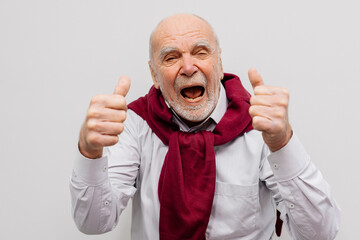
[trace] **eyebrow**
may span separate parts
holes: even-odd
[[[203,39],[201,40],[196,43],[192,45],[192,49],[199,48],[199,47],[203,47],[209,49],[212,53],[214,50],[214,49],[207,40]]]
[[[191,46],[191,49],[200,48],[198,47],[203,47],[209,49],[211,53],[212,51],[213,53],[214,49],[207,40],[203,39],[195,43]],[[159,59],[160,61],[168,54],[172,52],[180,51],[179,50],[179,49],[175,47],[168,46],[164,46],[160,51],[159,55]]]
[[[172,52],[178,51],[178,49],[174,47],[164,46],[166,47],[163,47],[160,51],[159,57],[160,63],[162,59],[168,54]]]

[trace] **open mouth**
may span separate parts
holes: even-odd
[[[194,102],[200,99],[203,95],[205,90],[204,87],[200,86],[191,86],[193,87],[188,87],[181,90],[181,94],[185,99],[189,101]]]

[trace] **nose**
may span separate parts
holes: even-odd
[[[182,58],[182,64],[180,72],[181,75],[184,75],[190,77],[198,71],[198,69],[196,65],[195,64],[195,60],[191,55],[185,54],[184,54]]]

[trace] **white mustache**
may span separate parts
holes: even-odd
[[[190,77],[183,76],[179,76],[175,79],[174,86],[175,91],[178,92],[186,86],[202,86],[205,88],[207,87],[208,83],[207,79],[206,79],[205,75],[200,72],[199,72],[194,75]]]

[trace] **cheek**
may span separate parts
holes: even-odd
[[[177,72],[175,68],[173,67],[161,67],[158,72],[161,79],[168,82],[174,82],[175,77],[176,79]]]
[[[160,89],[163,93],[168,99],[166,100],[173,99],[175,94],[174,85],[174,81],[170,81],[169,78],[166,77],[166,75],[159,75],[159,79]]]
[[[220,65],[218,61],[213,60],[209,62],[208,63],[203,65],[201,68],[204,73],[208,79],[212,79],[217,78],[215,79],[220,79],[221,71]]]
[[[177,72],[176,69],[172,68],[164,68],[166,69],[161,69],[159,72],[159,78],[163,87],[165,88],[167,92],[174,92],[174,90],[175,80],[177,76]]]
[[[211,70],[208,76],[208,80],[209,78],[211,82],[210,85],[213,86],[217,86],[219,84],[221,77],[221,70],[218,63],[214,63],[211,68]]]

